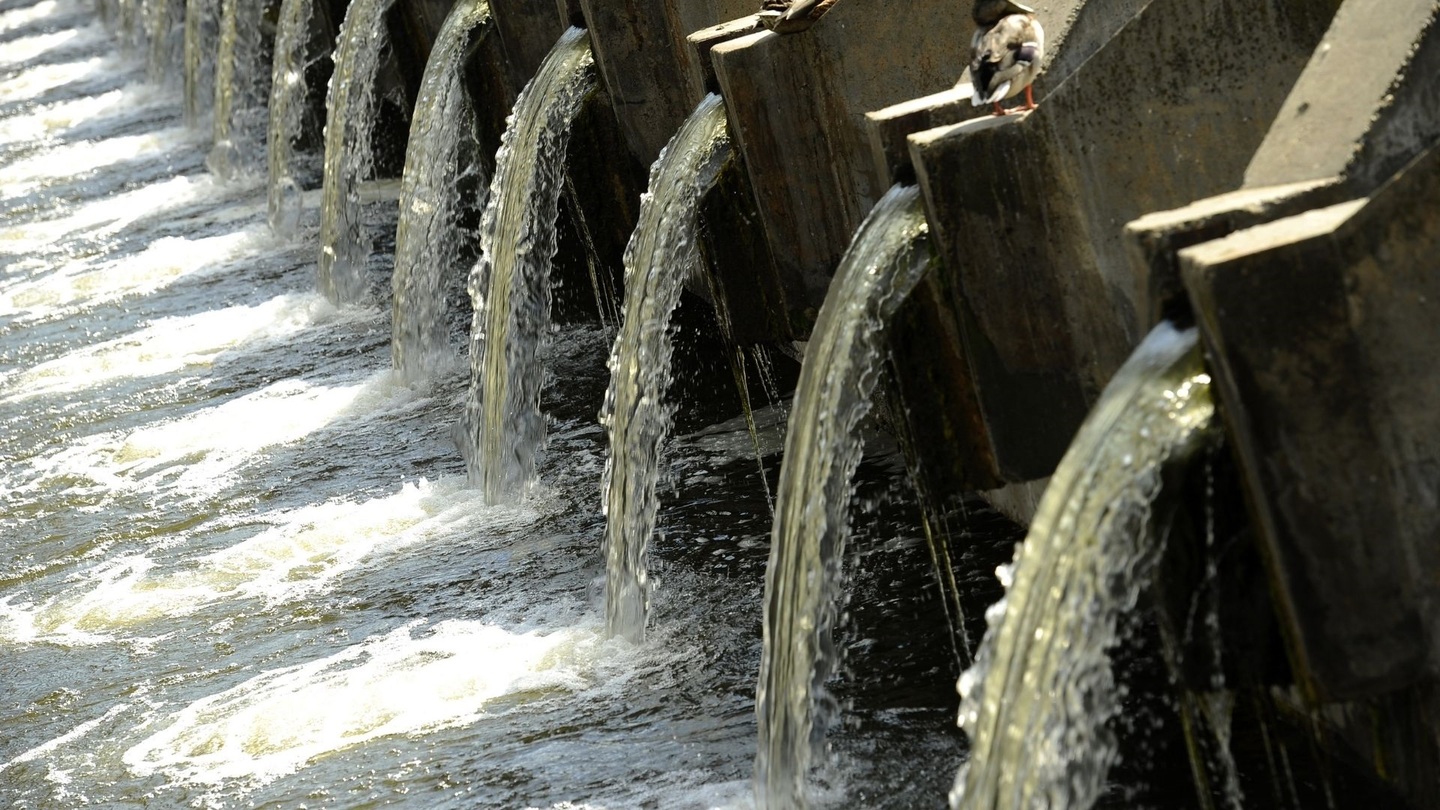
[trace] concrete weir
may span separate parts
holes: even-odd
[[[852,0],[820,4],[813,16],[788,22],[756,0],[489,0],[494,21],[471,42],[465,69],[482,161],[492,161],[512,103],[565,29],[587,28],[600,81],[576,117],[564,173],[555,273],[563,280],[557,318],[589,309],[592,284],[602,313],[619,301],[621,254],[636,221],[649,165],[708,91],[722,95],[734,153],[698,206],[700,252],[709,276],[693,287],[721,313],[728,339],[803,355],[841,257],[867,213],[895,182],[919,185],[928,221],[930,270],[897,309],[889,334],[883,414],[929,494],[984,492],[1023,522],[1098,396],[1159,320],[1198,324],[1245,507],[1239,520],[1265,574],[1245,586],[1281,628],[1265,693],[1280,692],[1365,762],[1356,768],[1421,807],[1440,806],[1440,652],[1440,418],[1436,418],[1440,229],[1440,11],[1437,0],[1045,0],[1033,3],[1049,34],[1035,111],[998,117],[972,105],[964,74],[974,22],[960,0]],[[450,0],[397,0],[388,20],[394,47],[379,75],[389,107],[375,142],[377,152],[404,147],[404,118]],[[332,42],[345,0],[317,2],[312,37]]]

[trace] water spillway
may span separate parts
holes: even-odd
[[[186,0],[184,13],[183,56],[183,107],[186,124],[198,128],[202,117],[212,109],[215,99],[215,47],[218,41],[220,0]]]
[[[364,266],[372,251],[371,237],[364,222],[360,184],[373,178],[372,136],[378,111],[375,79],[387,38],[385,17],[394,0],[361,0],[348,5],[335,50],[335,69],[326,103],[325,151],[317,285],[322,294],[335,303],[355,302],[365,293]]]
[[[487,0],[466,0],[457,4],[444,23],[426,68],[410,129],[400,200],[400,218],[397,231],[395,265],[392,278],[393,308],[392,358],[395,368],[406,380],[415,381],[428,376],[452,355],[444,319],[444,278],[473,252],[474,235],[460,226],[461,215],[483,206],[483,200],[466,198],[467,190],[488,189],[489,180],[476,156],[475,114],[463,85],[461,70],[468,46],[478,27],[492,24]]]
[[[699,262],[697,213],[702,196],[714,183],[730,151],[723,101],[713,93],[699,105],[656,160],[635,233],[625,253],[625,301],[620,330],[610,357],[611,380],[600,419],[609,432],[611,448],[602,485],[606,515],[606,617],[608,633],[639,641],[644,638],[648,601],[646,549],[655,527],[661,447],[668,436],[673,406],[666,400],[671,378],[670,322],[687,280],[692,279]]]
[[[754,776],[757,804],[775,808],[809,806],[806,776],[818,755],[818,743],[835,711],[823,709],[825,684],[839,663],[834,638],[848,529],[851,482],[863,451],[859,425],[869,411],[885,357],[882,340],[886,323],[928,266],[927,225],[917,187],[896,185],[871,211],[842,260],[810,341],[790,417],[766,578],[763,654],[756,697],[759,743]]]
[[[268,194],[267,201],[269,223],[278,236],[293,237],[298,227],[303,205],[303,188],[296,174],[296,142],[302,135],[308,91],[306,72],[312,59],[319,57],[310,53],[313,0],[283,0],[280,6],[274,52],[268,109],[269,121],[267,140]]]
[[[1181,332],[1167,323],[1156,328],[1116,375],[1084,425],[1046,491],[1035,520],[1011,567],[1005,569],[1006,597],[986,612],[990,626],[973,667],[961,676],[961,724],[972,741],[972,755],[960,771],[950,798],[952,808],[1092,807],[1105,789],[1107,773],[1119,753],[1108,725],[1120,706],[1108,650],[1119,640],[1119,617],[1133,609],[1159,556],[1148,531],[1151,509],[1160,492],[1165,465],[1184,459],[1216,434],[1215,411],[1194,328]]]
[[[260,163],[268,117],[266,110],[270,72],[262,30],[263,4],[239,0],[220,0],[218,47],[214,70],[213,119],[213,146],[206,163],[217,177],[228,179],[257,167]],[[187,55],[187,65],[193,58]],[[202,19],[197,21],[204,28]]]
[[[472,477],[490,503],[500,503],[520,496],[533,478],[536,456],[545,438],[544,417],[538,408],[544,370],[537,356],[549,329],[551,294],[549,273],[556,248],[556,218],[570,125],[596,81],[587,32],[573,27],[562,36],[518,99],[502,141],[481,226],[481,258],[472,271],[469,288],[475,311],[471,334],[471,395],[466,404],[467,457]]]

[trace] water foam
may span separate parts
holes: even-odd
[[[242,231],[202,238],[166,237],[155,240],[140,253],[108,263],[72,262],[50,274],[22,281],[0,292],[0,315],[52,317],[59,311],[81,305],[93,305],[128,296],[153,293],[185,277],[200,277],[216,271],[237,259],[283,248],[264,228],[253,227]],[[188,347],[189,352],[215,351],[233,344],[226,337],[245,325],[235,317],[250,311],[264,319],[268,314],[262,307],[238,307],[195,317],[214,319],[214,335],[193,327],[179,327],[173,324],[157,325],[160,332],[178,332],[199,340]],[[93,354],[114,353],[113,347],[98,346],[86,351]],[[40,377],[50,373],[38,368],[33,371]],[[129,355],[144,364],[145,355]],[[295,296],[282,296],[275,301],[299,298]],[[171,351],[184,351],[186,347],[174,346]],[[138,369],[136,377],[148,373]],[[139,335],[125,342],[143,339]]]
[[[191,704],[175,714],[170,724],[128,750],[122,759],[141,776],[163,771],[174,780],[212,784],[236,779],[263,783],[299,770],[312,760],[386,736],[409,735],[472,723],[559,692],[567,695],[588,688],[604,648],[598,625],[550,630],[513,630],[474,621],[445,621],[428,628],[418,621],[316,661],[263,673],[233,688]]]
[[[177,566],[164,566],[155,552],[117,557],[76,575],[65,592],[38,605],[8,602],[0,615],[0,636],[27,641],[43,640],[72,646],[116,641],[116,634],[160,620],[189,615],[217,602],[259,598],[269,606],[290,603],[324,589],[376,553],[386,553],[441,536],[461,536],[472,522],[483,520],[487,534],[517,528],[534,521],[532,510],[480,507],[462,475],[433,482],[423,479],[403,485],[393,494],[365,501],[338,500],[246,520],[270,526],[251,538]]]
[[[426,403],[418,393],[398,381],[392,371],[386,368],[352,384],[333,380],[324,383],[298,379],[282,380],[253,392],[177,419],[132,431],[113,431],[84,438],[35,464],[44,479],[72,482],[89,480],[111,491],[172,489],[189,495],[221,491],[232,482],[239,471],[267,450],[298,441],[337,422],[393,416]]]

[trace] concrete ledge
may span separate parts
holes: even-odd
[[[1440,6],[1432,0],[1346,0],[1286,101],[1244,176],[1246,186],[1270,185],[1341,176],[1361,195],[1371,192],[1440,137],[1440,25]]]
[[[1440,149],[1434,149],[1368,200],[1349,202],[1242,231],[1180,252],[1181,266],[1215,370],[1227,420],[1270,564],[1297,674],[1313,701],[1353,698],[1392,691],[1435,675],[1440,617],[1435,584],[1440,565],[1440,420],[1440,377],[1433,369],[1433,351],[1440,342],[1440,278],[1434,271],[1434,257],[1440,254]]]
[[[1346,196],[1341,182],[1337,179],[1302,182],[1281,186],[1246,189],[1205,199],[1180,208],[1146,215],[1125,225],[1125,236],[1137,285],[1143,290],[1143,311],[1152,323],[1167,319],[1190,321],[1189,301],[1180,278],[1178,250],[1223,237],[1233,232],[1342,202]]]
[[[1258,6],[1244,0],[1152,0],[1105,45],[1077,67],[1034,113],[973,121],[910,136],[911,151],[938,249],[958,293],[952,317],[958,319],[999,471],[1007,482],[1048,476],[1095,398],[1149,325],[1145,293],[1128,268],[1122,225],[1148,211],[1167,209],[1237,187],[1252,153],[1325,30],[1337,1],[1278,0]],[[1215,25],[1217,19],[1245,19],[1245,25]]]
[[[885,177],[875,175],[863,114],[899,100],[952,87],[964,66],[959,49],[972,28],[967,10],[951,0],[910,0],[904,14],[896,14],[892,0],[848,0],[837,4],[805,32],[783,35],[766,31],[723,43],[712,48],[714,65],[734,134],[753,188],[762,225],[792,312],[789,321],[812,319],[827,290],[833,270],[860,221],[888,187]]]
[[[595,55],[630,151],[642,164],[650,165],[699,100],[684,77],[690,74],[689,60],[696,59],[685,38],[689,33],[744,14],[754,9],[752,0],[581,0]]]

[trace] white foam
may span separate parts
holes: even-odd
[[[292,378],[179,419],[128,432],[110,432],[83,438],[66,449],[32,462],[46,480],[89,480],[110,490],[171,489],[192,493],[215,492],[229,485],[238,470],[267,449],[295,442],[338,421],[367,419],[402,412],[424,403],[417,393],[400,382],[388,368],[357,382],[325,384]]]
[[[77,575],[64,593],[40,605],[6,604],[0,612],[0,636],[16,641],[45,641],[77,646],[115,641],[114,634],[165,618],[183,617],[218,602],[257,597],[272,605],[298,600],[324,588],[374,554],[386,553],[439,536],[460,537],[462,526],[481,519],[489,535],[520,528],[536,519],[530,510],[485,506],[461,475],[432,483],[425,480],[405,484],[392,495],[361,502],[339,500],[255,519],[271,527],[242,542],[186,563],[176,570],[158,572],[159,564],[147,555],[130,555],[107,561]]]
[[[171,108],[176,102],[172,91],[146,83],[139,83],[96,95],[47,105],[24,114],[0,120],[0,143],[29,144],[50,139],[81,124],[94,125],[98,119],[124,114],[133,116]]]
[[[208,172],[200,175],[173,177],[113,196],[89,202],[70,212],[52,219],[0,227],[0,258],[7,254],[16,258],[11,268],[49,268],[53,263],[53,256],[45,254],[72,241],[71,237],[78,235],[97,240],[112,236],[147,218],[161,218],[168,212],[204,201],[217,199],[226,194],[241,194],[258,186],[258,180],[221,187]],[[0,268],[7,263],[0,261]]]
[[[139,135],[123,136],[94,141],[65,144],[23,159],[0,169],[0,182],[6,189],[7,195],[18,196],[49,185],[58,180],[68,180],[124,161],[158,155],[195,147],[201,137],[199,133],[182,126],[163,129]]]
[[[0,290],[0,315],[51,317],[59,311],[81,304],[93,305],[131,295],[150,294],[186,277],[201,276],[241,257],[289,249],[274,238],[268,227],[255,226],[231,233],[201,238],[168,237],[155,240],[143,252],[108,263],[72,262],[52,272],[17,281]],[[258,308],[238,307],[195,317],[208,319],[216,334],[207,336],[187,323],[161,322],[153,329],[161,334],[128,338],[129,343],[149,337],[164,338],[164,332],[176,332],[175,338],[199,339],[198,347],[212,346],[211,352],[232,345],[225,336],[243,331],[245,314]],[[86,351],[92,353],[113,353],[113,346],[98,346]],[[268,312],[253,312],[262,321],[268,319]],[[52,372],[35,369],[36,374],[47,375]],[[144,362],[144,357],[121,358]],[[144,376],[142,370],[133,376]]]
[[[426,629],[414,623],[314,662],[266,672],[232,689],[191,704],[175,714],[170,724],[125,752],[123,762],[141,776],[163,771],[174,780],[204,783],[244,780],[262,783],[299,770],[312,760],[385,736],[410,735],[476,722],[486,716],[497,699],[507,698],[501,711],[557,693],[585,690],[605,647],[596,624],[571,629],[514,631],[481,622],[447,621]]]
[[[114,55],[93,57],[74,61],[33,67],[0,82],[0,98],[12,103],[30,100],[68,84],[112,73],[126,71],[127,65]]]

